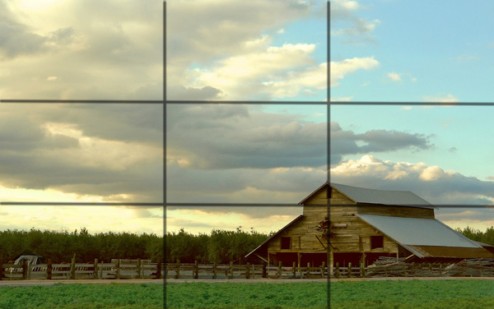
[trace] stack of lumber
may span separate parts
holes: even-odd
[[[445,268],[445,276],[462,277],[494,277],[494,259],[487,259],[466,259],[459,262],[451,265]]]
[[[398,277],[405,276],[409,269],[410,264],[406,263],[403,258],[399,258],[399,259],[391,257],[381,257],[373,263],[373,264],[368,266],[366,272],[366,277]]]

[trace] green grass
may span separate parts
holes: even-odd
[[[382,308],[398,308],[402,309],[409,308],[446,308],[450,309],[471,308],[494,308],[494,281],[486,280],[409,280],[405,281],[371,281],[349,282],[332,282],[330,286],[331,309]]]
[[[271,283],[235,283],[233,280],[232,283],[176,283],[167,285],[167,308],[174,309],[190,308],[205,309],[230,309],[234,308],[243,309],[320,309],[327,308],[327,282]]]
[[[161,309],[164,307],[164,296],[162,284],[56,284],[52,286],[34,286],[0,287],[0,309],[34,309],[38,308],[49,309],[56,309],[60,308],[69,309],[89,309],[93,308],[104,309],[124,308],[127,309],[148,309],[152,308]]]
[[[494,308],[494,280],[414,280],[396,281],[386,280],[384,281],[349,281],[331,282],[329,292],[332,309],[387,308],[446,308],[450,309],[469,308]],[[167,308],[174,309],[228,309],[232,308],[247,309],[321,309],[327,307],[327,284],[323,282],[266,283],[262,282],[242,283],[233,281],[229,283],[177,283],[167,284],[166,292]],[[60,308],[75,309],[97,308],[106,309],[120,308],[131,309],[164,308],[163,284],[58,284],[51,286],[0,287],[0,309],[35,308],[56,309]]]

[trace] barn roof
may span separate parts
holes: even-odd
[[[409,191],[380,190],[357,187],[335,183],[331,183],[330,186],[346,196],[354,202],[364,204],[374,204],[400,206],[411,206],[427,208],[432,208],[431,204],[426,201],[415,194]],[[327,188],[328,184],[326,182],[298,204],[303,204],[322,189]]]
[[[467,238],[436,219],[430,218],[420,218],[381,216],[377,215],[357,214],[360,218],[384,234],[398,243],[412,253],[420,258],[429,257],[458,257],[462,258],[477,257],[492,257],[492,254],[487,251],[478,243]]]

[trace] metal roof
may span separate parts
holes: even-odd
[[[482,246],[462,235],[436,219],[398,217],[358,214],[359,217],[386,235],[402,245],[421,246],[459,247],[464,248],[482,248]]]
[[[432,206],[426,201],[410,191],[402,191],[380,190],[363,188],[334,183],[331,183],[331,187],[339,191],[355,202],[360,203],[377,204],[399,206],[412,206],[428,208],[432,208]]]

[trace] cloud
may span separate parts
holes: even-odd
[[[331,125],[331,163],[334,164],[340,162],[344,155],[377,152],[385,152],[394,151],[402,149],[423,150],[431,148],[432,144],[429,137],[422,134],[414,134],[402,132],[394,130],[372,130],[362,133],[356,133],[352,131],[342,129],[338,123],[334,122]]]
[[[178,157],[192,167],[203,169],[238,168],[261,168],[303,166],[318,166],[326,163],[326,124],[301,121],[296,115],[292,115],[280,113],[265,113],[247,105],[194,105],[184,106],[174,105],[169,108],[168,138],[169,146],[168,151],[170,157]]]
[[[189,71],[189,82],[188,86],[197,88],[208,87],[221,90],[219,97],[226,100],[247,98],[258,99],[289,97],[297,95],[302,88],[326,89],[326,64],[316,65],[310,56],[316,47],[312,44],[285,44],[281,46],[272,46],[266,45],[261,49],[225,58],[213,64],[209,67],[202,67]]]
[[[183,168],[170,164],[167,173],[168,201],[172,203],[287,203],[292,204],[297,203],[316,188],[326,181],[327,175],[326,165],[308,168],[296,167],[253,169],[247,168],[204,170],[189,168]]]
[[[168,128],[169,158],[179,165],[202,169],[241,168],[308,167],[320,166],[326,162],[326,140],[327,128],[325,123],[304,122],[294,115],[259,112],[248,105],[184,106],[175,105],[168,110],[169,117]],[[331,123],[331,137],[332,163],[338,163],[343,155],[376,152],[386,152],[404,149],[420,150],[429,149],[432,145],[429,137],[421,134],[414,134],[391,130],[371,130],[361,133],[342,129],[338,123]]]
[[[344,42],[349,43],[360,43],[373,40],[371,34],[376,28],[380,24],[380,20],[377,19],[371,20],[359,17],[358,13],[362,8],[358,1],[344,0],[331,1],[331,20],[332,24],[331,36],[340,36],[344,38]]]
[[[2,71],[8,72],[0,76],[0,94],[3,98],[64,99],[124,99],[135,98],[136,93],[145,87],[148,91],[139,93],[142,99],[162,99],[162,93],[162,17],[162,1],[150,0],[145,7],[138,1],[130,1],[124,2],[110,0],[96,5],[90,1],[74,1],[50,3],[41,7],[29,6],[23,2],[15,1],[0,4],[0,30],[0,56],[4,58],[2,62]]]
[[[321,5],[296,1],[265,1],[261,0],[247,1],[234,1],[218,0],[213,2],[197,1],[170,2],[169,11],[175,13],[169,17],[168,62],[168,73],[174,77],[169,83],[169,97],[173,99],[190,99],[189,94],[180,91],[181,87],[190,88],[210,87],[218,90],[215,99],[246,99],[251,100],[276,98],[297,95],[289,89],[290,85],[279,84],[316,71],[319,64],[314,62],[312,55],[315,46],[309,42],[278,45],[272,45],[270,36],[265,33],[274,33],[288,23],[310,17],[314,17],[320,13],[313,8]],[[181,18],[188,15],[187,19]]]
[[[35,33],[34,29],[32,29],[18,20],[12,10],[6,2],[0,2],[0,58],[14,58],[21,55],[35,54],[46,50],[46,46],[47,38]]]
[[[0,78],[0,95],[5,98],[66,99],[127,99],[160,100],[163,96],[163,34],[162,1],[150,0],[144,5],[138,0],[124,1],[109,0],[96,5],[91,1],[54,2],[43,6],[29,6],[22,2],[13,1],[1,6],[0,55],[5,57]],[[197,1],[168,1],[167,6],[167,99],[263,99],[293,97],[300,94],[311,95],[326,86],[323,64],[313,60],[314,44],[310,42],[276,45],[271,44],[268,33],[274,33],[289,23],[307,18],[325,18],[320,10],[326,3],[293,1],[266,1],[262,0],[242,1],[223,0]],[[243,66],[244,76],[235,70],[236,65],[245,61],[250,65]]]
[[[412,191],[433,204],[481,205],[494,204],[494,182],[481,180],[475,177],[470,177],[454,171],[445,170],[438,166],[428,165],[422,162],[413,163],[382,160],[370,155],[366,155],[358,159],[344,161],[331,169],[331,181],[344,183],[352,185],[385,189],[404,190]]]
[[[60,192],[73,193],[82,196],[101,196],[103,200],[132,201],[145,201],[160,202],[162,193],[162,131],[162,106],[138,105],[85,105],[45,104],[29,105],[1,104],[0,109],[0,185],[10,188],[45,190],[52,189]],[[64,198],[53,193],[53,198]],[[1,199],[10,198],[2,195]]]
[[[401,77],[399,73],[393,72],[391,72],[387,74],[387,76],[390,80],[395,81],[401,81]]]
[[[380,64],[377,60],[372,57],[367,57],[363,58],[351,58],[340,61],[331,61],[330,65],[331,81],[331,87],[338,86],[340,81],[345,78],[346,75],[353,73],[359,70],[368,70],[376,68]]]

